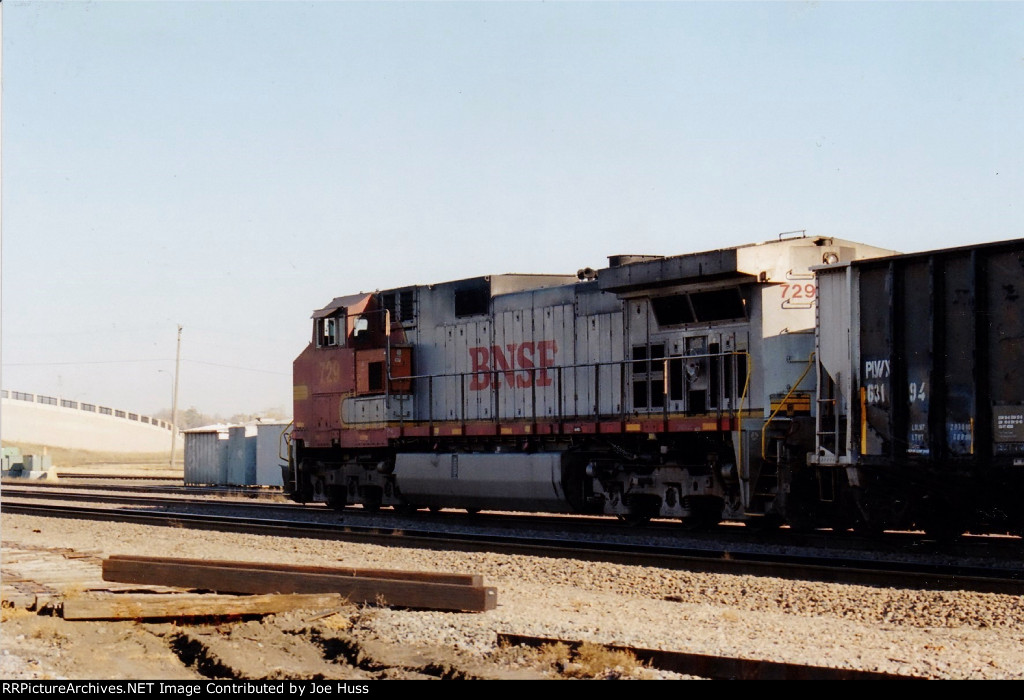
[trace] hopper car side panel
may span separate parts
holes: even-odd
[[[822,317],[819,323],[819,351],[829,366],[824,367],[823,400],[829,391],[838,392],[839,422],[847,427],[842,441],[835,441],[834,423],[820,422],[816,462],[848,465],[848,479],[855,486],[859,517],[876,528],[924,527],[942,534],[980,527],[1020,529],[1024,478],[1024,433],[1013,428],[1024,412],[1024,376],[1020,361],[1024,332],[1024,243],[1018,240],[854,263],[847,268],[820,271],[822,304],[851,309],[849,316]],[[840,338],[849,337],[847,364],[838,361]]]

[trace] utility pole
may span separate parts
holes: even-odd
[[[179,379],[182,326],[178,323],[177,330],[177,344],[176,357],[172,403],[171,440],[170,463],[170,467],[174,468],[177,435],[178,431],[177,426],[177,417],[178,393]]]

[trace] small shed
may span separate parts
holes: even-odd
[[[291,423],[271,422],[260,422],[246,425],[214,425],[184,431],[185,449],[184,483],[188,485],[245,486],[282,486],[281,465],[287,463],[284,441],[291,428]]]

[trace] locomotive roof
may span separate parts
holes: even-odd
[[[416,287],[424,287],[430,289],[448,287],[459,288],[489,286],[492,296],[506,293],[551,287],[577,282],[577,276],[569,274],[541,273],[506,273],[501,274],[473,277],[422,285],[410,285],[382,290],[382,292],[393,292]]]
[[[311,318],[321,318],[329,316],[339,309],[360,306],[360,311],[371,295],[364,293],[359,294],[337,297],[324,307],[315,311]]]
[[[623,259],[631,256],[614,256],[610,258],[611,266],[598,272],[598,283],[601,290],[618,292],[724,279],[734,279],[739,282],[750,281],[770,282],[783,280],[789,272],[809,270],[814,265],[838,263],[883,255],[893,255],[895,251],[830,237],[801,237],[652,259],[643,259],[649,256],[632,256],[639,259],[614,266],[615,259]]]
[[[609,255],[609,266],[597,271],[597,283],[600,290],[620,293],[700,282],[705,283],[718,280],[734,280],[738,282],[778,282],[794,271],[804,272],[824,264],[847,263],[868,258],[897,255],[898,251],[876,247],[832,237],[798,237],[672,256],[636,255]],[[352,314],[361,312],[374,294],[394,292],[420,287],[431,289],[444,288],[482,288],[491,296],[576,283],[582,278],[582,270],[576,274],[512,273],[472,277],[425,285],[407,285],[374,292],[337,297],[313,314],[312,318],[327,317],[339,309],[353,309]]]

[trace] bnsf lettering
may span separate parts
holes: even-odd
[[[503,378],[506,385],[510,387],[528,388],[534,385],[543,387],[552,385],[553,379],[547,368],[554,366],[554,359],[558,349],[555,340],[544,340],[536,342],[526,342],[519,344],[508,344],[503,348],[497,345],[472,347],[469,351],[473,375],[469,388],[473,391],[479,391],[494,386],[500,386]]]

